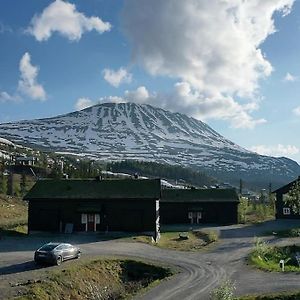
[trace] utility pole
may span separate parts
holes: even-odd
[[[242,195],[243,187],[243,182],[241,178],[240,180],[240,186],[239,191],[240,195]]]

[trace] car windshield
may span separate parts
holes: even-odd
[[[39,250],[46,251],[52,251],[56,246],[57,248],[58,244],[45,244],[47,245],[43,245]]]

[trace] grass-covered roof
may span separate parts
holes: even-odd
[[[45,199],[160,199],[160,179],[128,179],[96,180],[78,180],[41,180],[37,182],[24,198],[24,200]]]
[[[239,197],[234,189],[223,189],[216,188],[212,189],[162,189],[161,202],[239,202]]]

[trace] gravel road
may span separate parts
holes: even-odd
[[[217,245],[206,250],[197,252],[186,252],[167,250],[141,243],[127,242],[118,240],[104,241],[95,241],[96,236],[75,235],[55,237],[55,240],[64,240],[80,246],[84,256],[113,255],[119,255],[146,259],[174,266],[179,269],[179,273],[168,280],[164,281],[159,285],[138,298],[151,300],[184,299],[209,299],[209,294],[213,288],[219,285],[224,279],[229,278],[234,281],[237,288],[236,293],[238,295],[253,293],[281,291],[300,289],[300,275],[293,273],[273,273],[258,271],[246,265],[245,258],[253,246],[254,237],[266,231],[276,231],[277,228],[299,226],[299,221],[272,221],[256,226],[236,226],[214,227],[212,228],[219,231],[221,238]],[[43,237],[30,236],[21,238],[7,238],[0,240],[0,299],[6,299],[10,296],[16,294],[21,287],[10,287],[14,284],[32,279],[42,278],[51,268],[63,268],[64,264],[58,267],[37,268],[32,260],[33,252],[40,245],[54,238],[53,236]],[[278,239],[271,236],[265,238],[272,243],[286,244],[291,243],[300,243],[300,238],[294,239]]]

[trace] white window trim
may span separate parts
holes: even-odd
[[[290,215],[291,214],[290,209],[291,208],[284,207],[283,210],[283,215]]]

